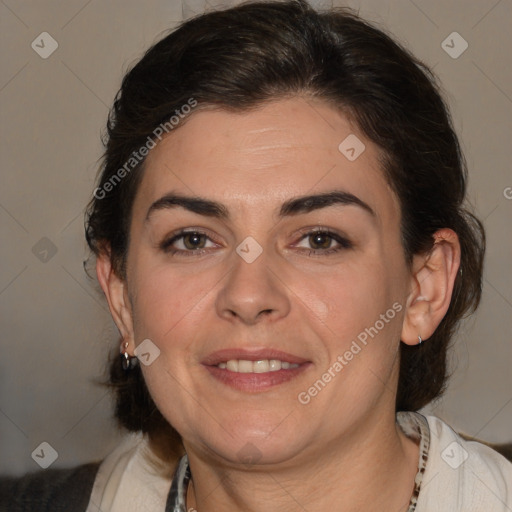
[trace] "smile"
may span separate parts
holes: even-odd
[[[240,359],[231,359],[225,362],[221,362],[216,366],[221,369],[225,369],[231,372],[242,373],[260,373],[275,372],[281,370],[286,370],[298,368],[300,364],[274,359],[264,359],[255,361]]]

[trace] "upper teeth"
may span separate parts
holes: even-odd
[[[297,368],[300,364],[294,364],[284,361],[270,359],[272,360],[259,360],[255,361],[243,360],[230,360],[226,362],[220,362],[217,366],[222,369],[226,369],[230,371],[241,373],[262,373],[276,371],[283,369],[290,369]]]

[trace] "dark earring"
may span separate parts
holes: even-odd
[[[120,354],[122,365],[123,370],[127,371],[131,370],[137,366],[138,362],[138,358],[134,356],[130,356],[127,351],[128,343],[129,342],[125,342],[124,345],[124,351]]]

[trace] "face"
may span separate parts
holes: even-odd
[[[183,437],[187,451],[201,451],[233,463],[252,457],[270,463],[304,459],[378,423],[378,416],[394,413],[400,334],[410,278],[401,243],[399,202],[383,177],[379,164],[379,150],[347,118],[324,103],[296,98],[269,103],[250,113],[230,113],[219,110],[198,111],[150,152],[133,208],[125,292],[134,346],[149,338],[161,353],[149,365],[141,365],[150,393],[162,413]],[[340,143],[354,134],[366,148],[356,159],[358,145],[353,152]]]

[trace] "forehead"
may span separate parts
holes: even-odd
[[[261,212],[275,208],[291,197],[337,189],[343,189],[359,197],[372,206],[381,220],[387,217],[392,221],[398,210],[397,200],[384,178],[379,161],[379,148],[367,139],[344,115],[323,102],[300,98],[295,98],[268,103],[248,112],[239,113],[218,109],[199,110],[190,115],[186,122],[168,135],[150,152],[146,160],[144,175],[137,197],[134,210],[142,209],[172,190],[194,196],[206,197],[225,204],[236,214],[243,215],[251,208]]]

